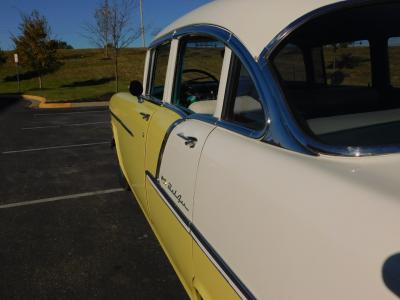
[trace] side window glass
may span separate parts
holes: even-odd
[[[273,63],[279,74],[282,80],[288,82],[306,82],[306,71],[303,53],[301,49],[297,46],[293,44],[287,44],[278,54],[274,59]]]
[[[170,43],[167,43],[158,47],[155,51],[154,56],[154,62],[153,67],[152,78],[150,88],[150,95],[155,98],[161,100],[163,99],[165,82],[169,56],[170,50]]]
[[[390,69],[390,77],[391,85],[396,88],[400,88],[400,74],[399,70],[400,64],[400,37],[393,37],[388,40],[389,65]]]
[[[190,113],[196,113],[213,115],[215,111],[220,78],[222,67],[225,47],[223,43],[213,39],[204,37],[191,37],[180,40],[180,47],[177,65],[172,103]]]
[[[260,130],[264,128],[266,123],[264,112],[259,95],[247,69],[242,65],[238,58],[234,57],[233,60],[231,70],[231,78],[227,88],[227,96],[225,100],[223,118],[227,121],[237,124],[252,130]]]
[[[368,40],[358,40],[360,41],[355,41],[339,43],[335,43],[323,46],[323,54],[328,86],[356,86],[367,87],[371,86],[372,76],[371,69],[370,46]]]
[[[322,85],[326,85],[326,78],[324,60],[322,47],[317,47],[311,49],[313,72],[314,70],[314,83]]]

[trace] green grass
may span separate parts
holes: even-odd
[[[111,94],[115,93],[114,68],[113,61],[104,59],[104,52],[100,49],[75,49],[71,50],[59,50],[58,55],[61,65],[59,69],[54,72],[43,77],[43,90],[38,89],[38,78],[24,78],[21,82],[21,92],[25,94],[36,95],[45,97],[48,102],[78,101],[87,100],[108,100]],[[119,72],[120,80],[119,85],[120,91],[127,91],[130,80],[138,80],[142,81],[145,55],[145,50],[136,48],[134,49],[122,49],[119,61]],[[0,66],[0,94],[17,93],[17,83],[13,77],[16,73],[16,69],[12,59],[12,52],[8,53],[9,59],[5,65]],[[20,72],[23,75],[29,75],[29,70],[21,67]]]

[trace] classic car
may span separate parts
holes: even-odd
[[[219,0],[205,5],[179,19],[158,34],[147,51],[143,82],[132,81],[129,92],[113,95],[110,105],[113,135],[123,181],[132,192],[191,299],[352,299],[398,299],[400,293],[400,1],[390,1],[269,0]]]

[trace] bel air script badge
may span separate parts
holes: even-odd
[[[173,187],[172,183],[168,182],[166,178],[162,176],[161,175],[161,180],[162,184],[167,186],[167,187],[170,192],[174,196],[178,203],[179,204],[188,212],[189,212],[189,210],[185,203],[182,199],[182,195],[178,193],[179,192],[175,189]]]

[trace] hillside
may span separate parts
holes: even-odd
[[[58,54],[61,64],[59,68],[54,72],[43,77],[43,90],[38,90],[38,80],[27,70],[23,68],[20,69],[21,79],[21,91],[26,94],[43,96],[46,97],[48,102],[88,100],[108,100],[110,96],[115,90],[115,85],[113,73],[113,62],[109,59],[104,59],[104,52],[100,49],[74,49],[70,50],[58,50]],[[132,80],[142,80],[144,67],[145,49],[134,48],[132,49],[122,49],[121,52],[119,68],[120,70],[120,91],[127,91],[128,84]],[[12,58],[12,53],[8,52],[9,59],[7,63],[0,67],[0,94],[17,93],[16,68]]]

